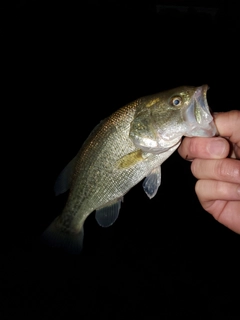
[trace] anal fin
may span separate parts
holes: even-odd
[[[108,205],[108,204],[104,207],[96,210],[95,217],[99,225],[103,227],[108,227],[112,225],[116,220],[118,217],[121,205],[121,203],[122,199],[121,199],[117,201]]]
[[[145,179],[143,183],[143,188],[145,192],[150,199],[154,197],[156,194],[159,187],[161,183],[161,167],[159,166],[151,171],[151,172]]]

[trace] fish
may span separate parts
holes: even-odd
[[[42,240],[52,247],[61,248],[70,253],[77,254],[81,252],[83,246],[84,230],[84,222],[91,213],[95,211],[95,219],[101,227],[109,227],[117,220],[124,195],[137,184],[144,179],[143,188],[147,196],[151,199],[155,196],[161,183],[161,164],[179,147],[183,136],[194,137],[192,136],[211,137],[217,135],[217,130],[207,102],[207,96],[208,84],[197,87],[191,86],[183,86],[140,98],[122,107],[100,122],[92,131],[76,155],[62,171],[56,181],[54,188],[56,196],[69,190],[68,198],[62,212],[42,234]]]

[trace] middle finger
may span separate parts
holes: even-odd
[[[191,170],[194,176],[198,179],[210,179],[217,180],[234,183],[240,183],[240,161],[235,159],[227,158],[223,159],[216,159],[208,160],[198,159],[194,159],[191,165]]]

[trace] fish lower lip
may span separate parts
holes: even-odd
[[[202,86],[197,88],[196,93],[195,91],[194,111],[195,119],[200,125],[202,121],[202,117],[203,117],[205,112],[209,113],[209,108],[206,96],[207,94],[207,90],[209,89],[208,85],[204,85]]]
[[[185,120],[188,124],[187,126],[188,128],[186,134],[188,136],[214,136],[216,133],[216,128],[211,115],[208,104],[206,96],[207,95],[208,85],[204,85],[197,88],[195,92],[191,102],[189,106],[185,111]]]

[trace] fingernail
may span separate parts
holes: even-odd
[[[207,146],[207,150],[211,155],[216,156],[222,156],[225,152],[226,148],[226,144],[225,144],[224,140],[215,138],[217,139],[213,139]]]

